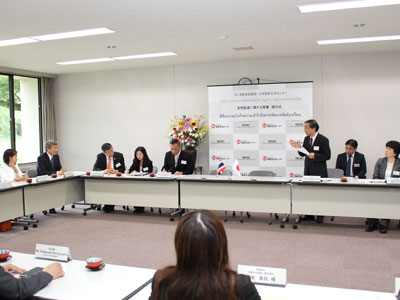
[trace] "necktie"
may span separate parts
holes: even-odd
[[[50,161],[51,161],[52,168],[54,171],[54,156],[53,156]]]
[[[310,150],[312,150],[313,140],[314,139],[310,138]]]
[[[108,165],[107,169],[110,170],[112,169],[111,158],[112,157],[108,157]]]
[[[348,177],[352,176],[351,175],[351,157],[353,156],[349,155],[348,158],[346,168],[346,174],[344,174]]]

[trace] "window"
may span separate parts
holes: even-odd
[[[0,153],[1,157],[6,149],[11,148],[18,150],[18,163],[24,163],[35,162],[41,151],[40,124],[40,79],[35,78],[11,75],[0,75]]]

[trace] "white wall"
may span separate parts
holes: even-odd
[[[396,124],[400,103],[397,99],[400,94],[400,52],[356,55],[348,55],[261,59],[242,61],[186,65],[63,75],[58,76],[55,82],[55,98],[57,134],[62,162],[69,169],[90,170],[103,142],[109,142],[113,144],[116,151],[123,152],[129,165],[133,157],[133,149],[139,145],[145,146],[155,165],[161,167],[164,154],[168,149],[169,120],[175,115],[208,114],[207,85],[236,83],[242,77],[266,79],[280,81],[314,81],[314,116],[321,125],[321,132],[330,139],[333,156],[328,166],[334,166],[337,153],[343,152],[345,139],[354,138],[360,142],[359,150],[367,155],[368,175],[372,176],[372,169],[377,157],[383,156],[386,141],[390,139],[399,139]],[[198,150],[198,161],[208,172],[208,145],[202,144]]]

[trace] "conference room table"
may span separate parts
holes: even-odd
[[[38,183],[37,178],[33,178],[31,183],[23,182],[14,182],[10,183],[10,187],[0,189],[0,222],[22,216],[29,215],[47,210],[51,208],[60,207],[84,200],[84,185],[83,180],[80,176],[81,172],[77,172],[74,176],[65,177],[60,175],[56,178],[48,177],[48,180],[39,182]]]
[[[348,289],[307,285],[293,284],[289,283],[284,287],[270,286],[257,284],[255,285],[262,300],[336,300],[340,299],[363,300],[395,300],[395,294],[393,293]],[[148,285],[137,293],[131,300],[147,300],[151,294],[151,285]]]
[[[381,180],[362,179],[354,180],[350,179],[346,182],[342,182],[338,179],[331,179],[324,179],[320,182],[305,182],[301,180],[293,180],[292,184],[292,214],[301,214],[350,217],[382,218],[393,219],[400,219],[400,184],[388,184]]]
[[[386,183],[381,180],[362,179],[343,182],[339,179],[327,178],[317,182],[307,182],[302,179],[293,179],[282,177],[265,177],[198,175],[163,177],[136,176],[124,175],[120,176],[112,175],[97,176],[81,175],[85,172],[74,172],[74,176],[50,178],[46,181],[38,182],[34,177],[32,183],[20,182],[12,183],[10,187],[0,188],[0,222],[24,215],[32,214],[53,208],[84,201],[89,204],[98,204],[123,205],[169,208],[204,209],[230,211],[292,214],[299,215],[305,214],[318,215],[352,217],[400,219],[400,201],[398,196],[400,191],[400,185]]]
[[[178,201],[179,187],[176,181],[176,177],[160,177],[160,178],[145,176],[135,176],[124,174],[122,176],[110,175],[99,176],[87,175],[83,175],[84,185],[85,202],[89,204],[98,204],[123,205],[168,208],[178,208]]]
[[[0,222],[2,222],[23,215],[24,208],[23,197],[23,189],[21,188],[21,184],[14,184],[10,187],[0,189]]]
[[[180,204],[182,208],[193,209],[202,209],[230,211],[240,211],[276,213],[290,213],[291,209],[290,198],[291,188],[289,184],[290,179],[277,177],[261,177],[221,176],[217,177],[214,175],[193,175],[189,176],[183,176],[177,179],[180,185]]]
[[[120,300],[125,298],[142,285],[153,277],[155,270],[151,269],[133,267],[109,264],[105,262],[104,269],[93,271],[86,268],[86,261],[73,260],[68,262],[60,262],[65,273],[64,277],[54,280],[42,290],[34,295],[40,297],[49,299],[70,300],[104,299],[111,300],[116,299]],[[0,265],[11,263],[17,266],[28,270],[37,267],[44,267],[55,261],[52,261],[34,258],[34,255],[15,252],[11,252],[12,259],[4,263],[0,263]]]

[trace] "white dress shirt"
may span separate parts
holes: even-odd
[[[17,170],[18,170],[18,174],[16,173],[15,172],[13,168],[12,168],[7,164],[3,163],[0,167],[0,178],[1,182],[13,182],[15,178],[23,176],[23,175],[17,164],[15,165]]]
[[[179,156],[181,152],[180,150],[179,152],[176,156],[175,154],[175,166],[176,168],[179,158]]]
[[[387,166],[385,174],[385,179],[389,178],[391,177],[394,163],[391,163],[387,162]]]

